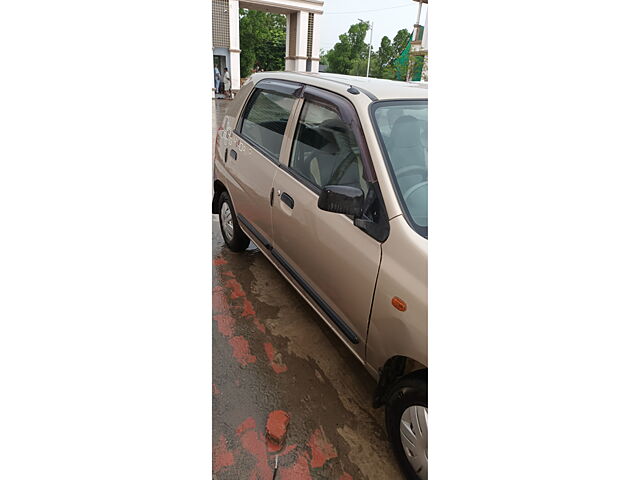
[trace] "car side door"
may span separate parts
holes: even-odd
[[[281,151],[284,143],[284,134],[297,97],[302,88],[301,84],[272,80],[264,80],[258,83],[246,103],[238,119],[225,155],[225,165],[231,175],[231,180],[228,186],[238,219],[243,226],[259,238],[270,241],[272,237],[271,212],[271,197],[274,176],[279,164]]]
[[[355,109],[344,97],[313,87],[306,86],[297,109],[296,122],[290,126],[291,145],[274,179],[275,194],[272,211],[274,245],[272,253],[282,265],[297,281],[325,314],[332,327],[358,356],[363,360],[370,311],[381,257],[381,237],[376,238],[354,224],[354,218],[318,209],[318,200],[321,189],[327,185],[348,185],[362,189],[366,196],[376,195],[375,181],[369,156]]]

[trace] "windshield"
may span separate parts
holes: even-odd
[[[397,194],[400,200],[405,216],[414,229],[423,235],[427,237],[428,216],[427,119],[427,100],[404,100],[402,101],[385,101],[374,104],[372,108],[372,116],[387,165],[394,182]]]

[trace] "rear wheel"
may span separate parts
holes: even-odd
[[[237,218],[230,198],[227,192],[222,192],[219,198],[220,206],[219,220],[223,238],[226,244],[232,251],[237,252],[243,251],[249,246],[250,240],[239,227]]]
[[[427,398],[427,372],[423,370],[401,378],[392,388],[387,402],[385,415],[388,435],[398,461],[407,479],[412,480],[428,480],[428,434],[427,421],[428,417]]]

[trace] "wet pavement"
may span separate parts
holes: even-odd
[[[341,342],[253,244],[244,253],[234,253],[225,247],[221,236],[217,215],[213,215],[213,480],[272,480],[276,454],[279,466],[277,480],[342,479],[402,479],[386,437],[383,411],[371,408],[375,382]],[[286,429],[282,446],[268,440],[266,428],[271,413],[270,432],[277,438]],[[217,120],[221,120],[224,106],[218,109]]]

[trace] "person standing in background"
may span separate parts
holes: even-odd
[[[215,94],[219,93],[219,88],[221,76],[220,72],[217,66],[214,66],[214,84]]]
[[[230,74],[227,67],[224,68],[224,73],[223,80],[225,92],[225,96],[228,95],[230,99],[231,97],[231,79]]]

